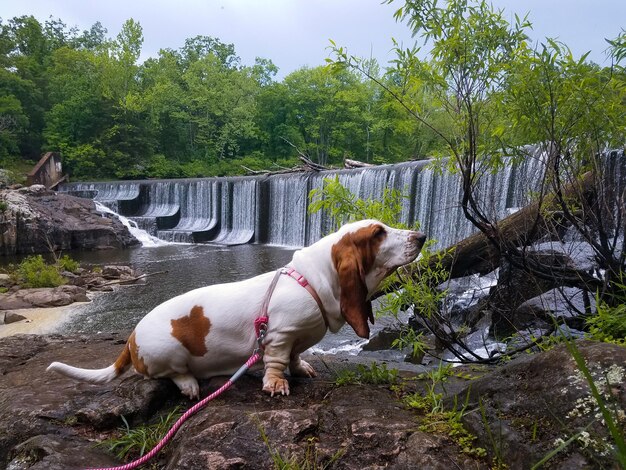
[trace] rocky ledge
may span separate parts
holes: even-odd
[[[128,284],[140,281],[144,278],[131,268],[127,266],[110,265],[90,270],[81,267],[75,273],[65,272],[60,273],[66,284],[57,287],[35,288],[22,288],[10,275],[0,273],[0,286],[8,292],[0,293],[0,325],[23,320],[25,318],[12,311],[27,308],[43,308],[64,306],[77,302],[89,302],[90,298],[86,294],[90,291],[113,291],[112,284]]]
[[[91,200],[46,190],[44,186],[34,185],[13,190],[9,189],[0,190],[0,255],[48,253],[52,250],[90,250],[128,247],[139,243],[118,219],[105,216],[96,210],[95,203]]]
[[[335,461],[327,468],[348,469],[410,468],[429,469],[489,469],[497,462],[507,463],[509,469],[527,469],[571,436],[579,436],[548,463],[551,469],[616,468],[611,455],[611,441],[586,384],[565,346],[559,346],[550,351],[521,357],[495,369],[457,373],[450,377],[445,390],[447,407],[464,408],[464,424],[478,437],[473,445],[485,447],[488,455],[482,458],[467,456],[449,436],[419,429],[425,417],[403,405],[401,396],[427,388],[428,382],[415,381],[415,372],[405,371],[400,374],[406,378],[402,387],[383,385],[334,385],[337,371],[354,366],[355,359],[316,355],[308,358],[321,375],[315,379],[291,379],[291,396],[272,398],[261,392],[260,374],[247,374],[228,391],[191,418],[156,459],[154,468],[175,469],[274,469],[273,455],[319,466]],[[122,335],[97,335],[89,337],[17,336],[0,340],[0,465],[12,469],[60,469],[116,465],[120,463],[96,443],[119,433],[123,415],[132,428],[152,420],[178,405],[188,408],[192,403],[183,398],[169,380],[146,380],[131,374],[104,385],[79,384],[61,376],[43,373],[49,363],[58,360],[87,367],[104,367],[118,356],[126,337]],[[584,341],[577,343],[623,430],[623,411],[626,404],[626,392],[623,380],[626,348]],[[223,383],[225,377],[202,381],[202,397]]]

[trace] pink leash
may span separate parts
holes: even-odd
[[[253,365],[262,357],[260,352],[255,352],[239,370],[223,385],[218,389],[192,407],[179,418],[169,431],[151,451],[140,458],[122,466],[88,469],[86,470],[129,470],[137,468],[150,460],[169,442],[183,424],[193,415],[205,406],[209,402],[224,392]]]
[[[136,460],[124,465],[114,467],[96,468],[91,468],[86,470],[132,470],[142,465],[151,459],[169,442],[179,429],[187,420],[201,409],[209,402],[230,388],[236,380],[237,380],[262,357],[264,348],[263,341],[267,332],[268,322],[269,321],[268,312],[269,301],[281,274],[285,274],[296,279],[301,286],[306,288],[309,285],[305,278],[292,269],[287,270],[283,268],[277,271],[266,293],[260,312],[260,316],[255,319],[254,323],[257,340],[257,346],[252,355],[241,368],[235,372],[231,378],[218,389],[185,412],[176,422],[168,432],[154,448],[148,453]],[[325,313],[318,298],[316,298],[322,312],[326,325],[328,326]],[[316,293],[313,297],[317,297]]]

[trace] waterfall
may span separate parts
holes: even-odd
[[[96,208],[99,212],[113,215],[113,216],[118,218],[123,225],[127,227],[130,233],[145,247],[152,247],[164,245],[168,243],[154,236],[146,231],[138,227],[135,222],[117,213],[103,204],[95,200]]]
[[[187,182],[181,181],[159,183],[169,189],[171,194],[170,200],[175,201],[180,209],[178,221],[169,225],[162,225],[157,232],[158,237],[169,241],[190,243],[195,242],[200,242],[209,240],[216,229],[218,224],[218,208],[215,203],[218,199],[219,184],[214,180],[191,180]]]
[[[96,183],[64,183],[60,190],[96,200],[134,221],[141,228],[163,240],[183,242],[208,242],[229,245],[251,242],[296,247],[309,245],[334,229],[331,219],[325,211],[309,214],[309,194],[311,190],[323,188],[325,178],[337,177],[344,186],[360,198],[377,200],[381,198],[386,188],[398,189],[406,196],[402,202],[401,222],[410,226],[417,224],[440,247],[449,246],[475,232],[475,228],[464,217],[460,204],[462,192],[459,176],[435,169],[426,160],[348,170],[325,171],[248,177],[206,178]],[[496,173],[482,174],[478,195],[489,217],[499,219],[528,203],[531,192],[537,189],[543,169],[543,159],[535,153],[520,164],[506,167]]]
[[[158,236],[159,229],[171,226],[180,216],[180,204],[179,199],[183,191],[179,191],[176,185],[160,184],[159,183],[148,186],[144,192],[144,198],[146,203],[142,205],[138,213],[133,216],[133,220],[137,223],[137,226],[154,236]],[[159,236],[163,239],[167,239],[167,237]]]
[[[278,245],[299,247],[306,245],[308,199],[309,188],[308,183],[309,176],[305,174],[295,175],[274,175],[269,177],[263,185],[263,189],[259,193],[263,195],[258,206],[263,206],[266,212],[258,217],[260,225],[267,227],[267,232],[263,234],[261,226],[257,230],[258,240]]]
[[[220,214],[219,223],[220,229],[218,234],[212,241],[216,243],[230,245],[250,243],[253,240],[255,231],[256,199],[256,191],[257,181],[250,178],[241,178],[233,179],[229,178],[221,181],[221,194],[219,206],[220,208]]]
[[[75,190],[78,196],[93,195],[93,199],[117,213],[132,211],[133,202],[137,200],[140,192],[140,186],[139,182],[111,182],[107,183],[78,183],[78,188]]]

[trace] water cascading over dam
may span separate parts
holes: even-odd
[[[421,229],[441,247],[451,245],[476,231],[465,218],[460,207],[461,191],[459,176],[433,170],[425,160],[357,169],[283,174],[261,176],[109,182],[105,183],[65,183],[60,190],[96,200],[134,221],[142,228],[164,240],[182,242],[211,242],[225,244],[259,243],[298,247],[311,244],[333,229],[329,215],[323,212],[308,213],[310,190],[323,188],[325,178],[338,177],[340,182],[355,195],[364,199],[380,199],[386,187],[396,189],[404,193],[401,221],[409,225],[419,222]],[[539,181],[542,170],[541,158],[530,158],[525,162],[482,177],[480,195],[490,216],[501,219],[513,209],[526,205],[531,191]]]

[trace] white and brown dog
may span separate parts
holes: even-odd
[[[310,246],[295,252],[292,261],[287,265],[302,275],[313,289],[304,289],[296,280],[281,276],[269,301],[269,324],[265,341],[263,391],[289,395],[289,385],[283,374],[288,366],[292,376],[314,377],[317,373],[299,355],[322,339],[328,329],[336,333],[346,321],[360,337],[369,338],[368,318],[373,324],[372,306],[369,297],[377,288],[382,280],[397,268],[414,260],[424,243],[425,235],[419,232],[394,229],[374,220],[365,220],[346,225]],[[119,376],[132,364],[135,370],[146,377],[169,377],[189,398],[198,398],[199,390],[197,379],[234,373],[248,358],[257,345],[254,323],[275,273],[270,272],[243,281],[209,286],[193,290],[169,300],[156,307],[139,322],[116,361],[107,368],[94,370],[78,368],[55,362],[47,368],[81,381],[105,383]]]

